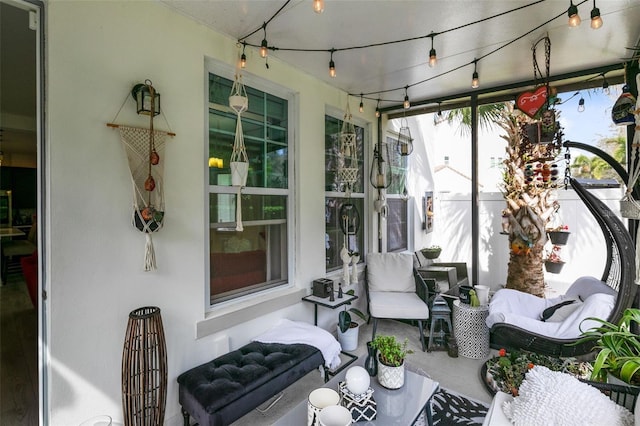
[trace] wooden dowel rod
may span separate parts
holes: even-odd
[[[119,128],[120,126],[120,125],[113,123],[107,123],[105,124],[109,127],[115,128]],[[176,133],[172,132],[163,132],[170,136],[176,136]]]

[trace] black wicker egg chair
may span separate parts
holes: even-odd
[[[614,307],[607,321],[614,323],[620,319],[625,309],[631,307],[636,293],[635,274],[635,247],[629,232],[619,218],[601,201],[574,179],[570,179],[571,185],[597,221],[603,233],[607,247],[607,262],[601,280],[618,293]],[[579,339],[559,339],[541,335],[507,323],[495,323],[490,331],[492,348],[503,348],[520,349],[548,355],[565,357],[583,355],[592,352],[594,343],[589,341],[575,344]]]

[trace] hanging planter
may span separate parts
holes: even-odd
[[[564,266],[565,262],[559,261],[561,262],[556,262],[547,260],[546,262],[545,260],[545,268],[547,272],[555,274],[559,274]]]
[[[233,149],[230,162],[232,185],[241,187],[246,186],[248,171],[248,158],[244,141],[241,117],[242,113],[248,109],[248,99],[245,88],[243,84],[241,75],[236,74],[229,98],[229,105],[237,114],[236,128]]]
[[[567,242],[570,234],[570,232],[566,231],[549,231],[548,234],[550,240],[553,245],[566,245]]]

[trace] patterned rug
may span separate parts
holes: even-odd
[[[488,405],[447,389],[441,388],[432,398],[432,406],[433,424],[441,426],[466,425],[482,425],[488,410]],[[413,426],[422,426],[427,425],[423,415]]]

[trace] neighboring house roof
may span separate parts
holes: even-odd
[[[444,165],[439,165],[434,167],[434,175],[440,172],[447,173],[447,172],[451,173],[455,176],[458,176],[466,181],[471,182],[471,177],[468,176],[456,169],[446,164],[442,164]],[[478,185],[481,189],[484,186],[481,184]],[[445,185],[448,187],[451,185]]]

